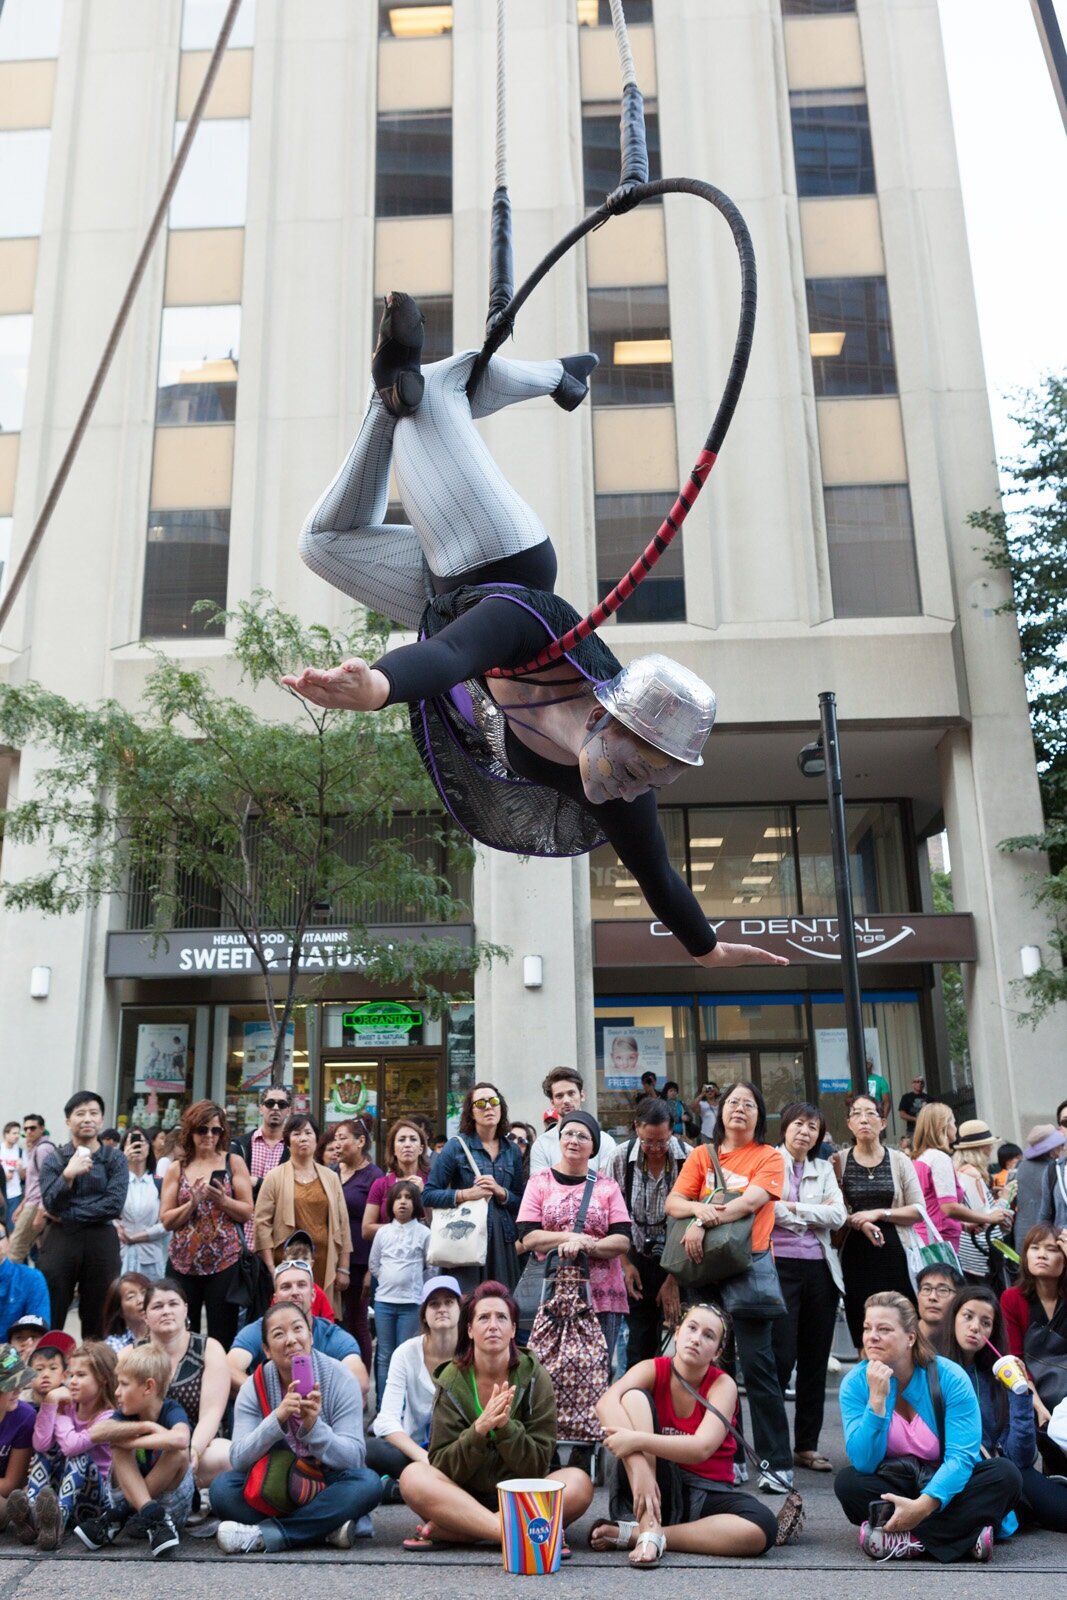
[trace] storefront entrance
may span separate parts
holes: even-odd
[[[750,1081],[760,1089],[768,1109],[766,1140],[770,1143],[778,1143],[778,1111],[791,1101],[815,1099],[815,1090],[808,1050],[803,1044],[792,1048],[753,1046],[741,1049],[705,1044],[702,1048],[704,1074],[701,1082],[714,1081],[722,1091],[740,1080]]]
[[[400,1116],[427,1117],[435,1133],[445,1131],[445,1068],[443,1051],[420,1053],[346,1051],[324,1055],[322,1062],[322,1113],[325,1126],[359,1115],[375,1129],[375,1157],[380,1160],[384,1153],[384,1137],[390,1123]]]

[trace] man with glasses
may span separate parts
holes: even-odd
[[[47,1219],[41,1205],[40,1173],[44,1157],[56,1147],[47,1133],[44,1118],[38,1114],[29,1114],[23,1118],[23,1132],[26,1174],[22,1201],[13,1214],[9,1254],[11,1261],[22,1264],[26,1262]]]
[[[583,1076],[575,1069],[561,1065],[549,1072],[543,1081],[542,1088],[556,1122],[535,1140],[530,1153],[529,1172],[531,1176],[555,1166],[560,1158],[559,1120],[564,1112],[580,1110],[585,1100]],[[609,1174],[618,1147],[611,1135],[601,1131],[599,1150],[590,1159],[590,1171]]]
[[[41,1202],[50,1219],[40,1247],[40,1266],[49,1286],[53,1326],[62,1329],[77,1290],[83,1340],[103,1338],[103,1305],[109,1286],[120,1270],[120,1247],[115,1222],[121,1215],[127,1196],[129,1177],[127,1161],[121,1151],[100,1143],[99,1134],[104,1122],[104,1101],[95,1092],[81,1091],[72,1095],[63,1108],[71,1141],[47,1153],[41,1168]]]
[[[638,1106],[635,1115],[636,1136],[616,1151],[610,1171],[624,1196],[632,1225],[630,1250],[622,1265],[630,1304],[627,1320],[629,1332],[627,1369],[661,1354],[663,1327],[674,1328],[681,1308],[677,1281],[659,1265],[667,1233],[666,1200],[689,1153],[672,1132],[672,1107],[663,1099],[647,1096]]]
[[[291,1096],[284,1087],[268,1085],[260,1092],[261,1123],[251,1134],[238,1137],[231,1141],[231,1148],[243,1157],[251,1175],[253,1202],[257,1197],[265,1176],[276,1167],[289,1159],[289,1151],[282,1138],[283,1129],[291,1110]],[[253,1250],[254,1218],[245,1226],[245,1237],[248,1248]]]
[[[917,1297],[920,1327],[937,1347],[940,1332],[949,1304],[957,1290],[963,1285],[964,1280],[947,1266],[935,1263],[923,1267],[917,1275]]]

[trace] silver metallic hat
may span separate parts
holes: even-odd
[[[714,723],[717,707],[716,696],[710,687],[692,671],[660,653],[635,659],[614,677],[594,687],[595,698],[611,715],[649,744],[684,764],[696,767],[704,765],[700,753]]]

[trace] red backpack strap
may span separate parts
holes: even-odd
[[[265,1418],[269,1416],[273,1408],[270,1403],[266,1389],[264,1371],[265,1373],[265,1363],[261,1363],[255,1370],[253,1377],[254,1386]]]

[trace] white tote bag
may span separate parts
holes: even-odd
[[[488,1199],[467,1200],[452,1208],[433,1208],[427,1257],[429,1265],[445,1269],[485,1264],[488,1250]],[[462,1137],[456,1136],[477,1180],[481,1174]]]

